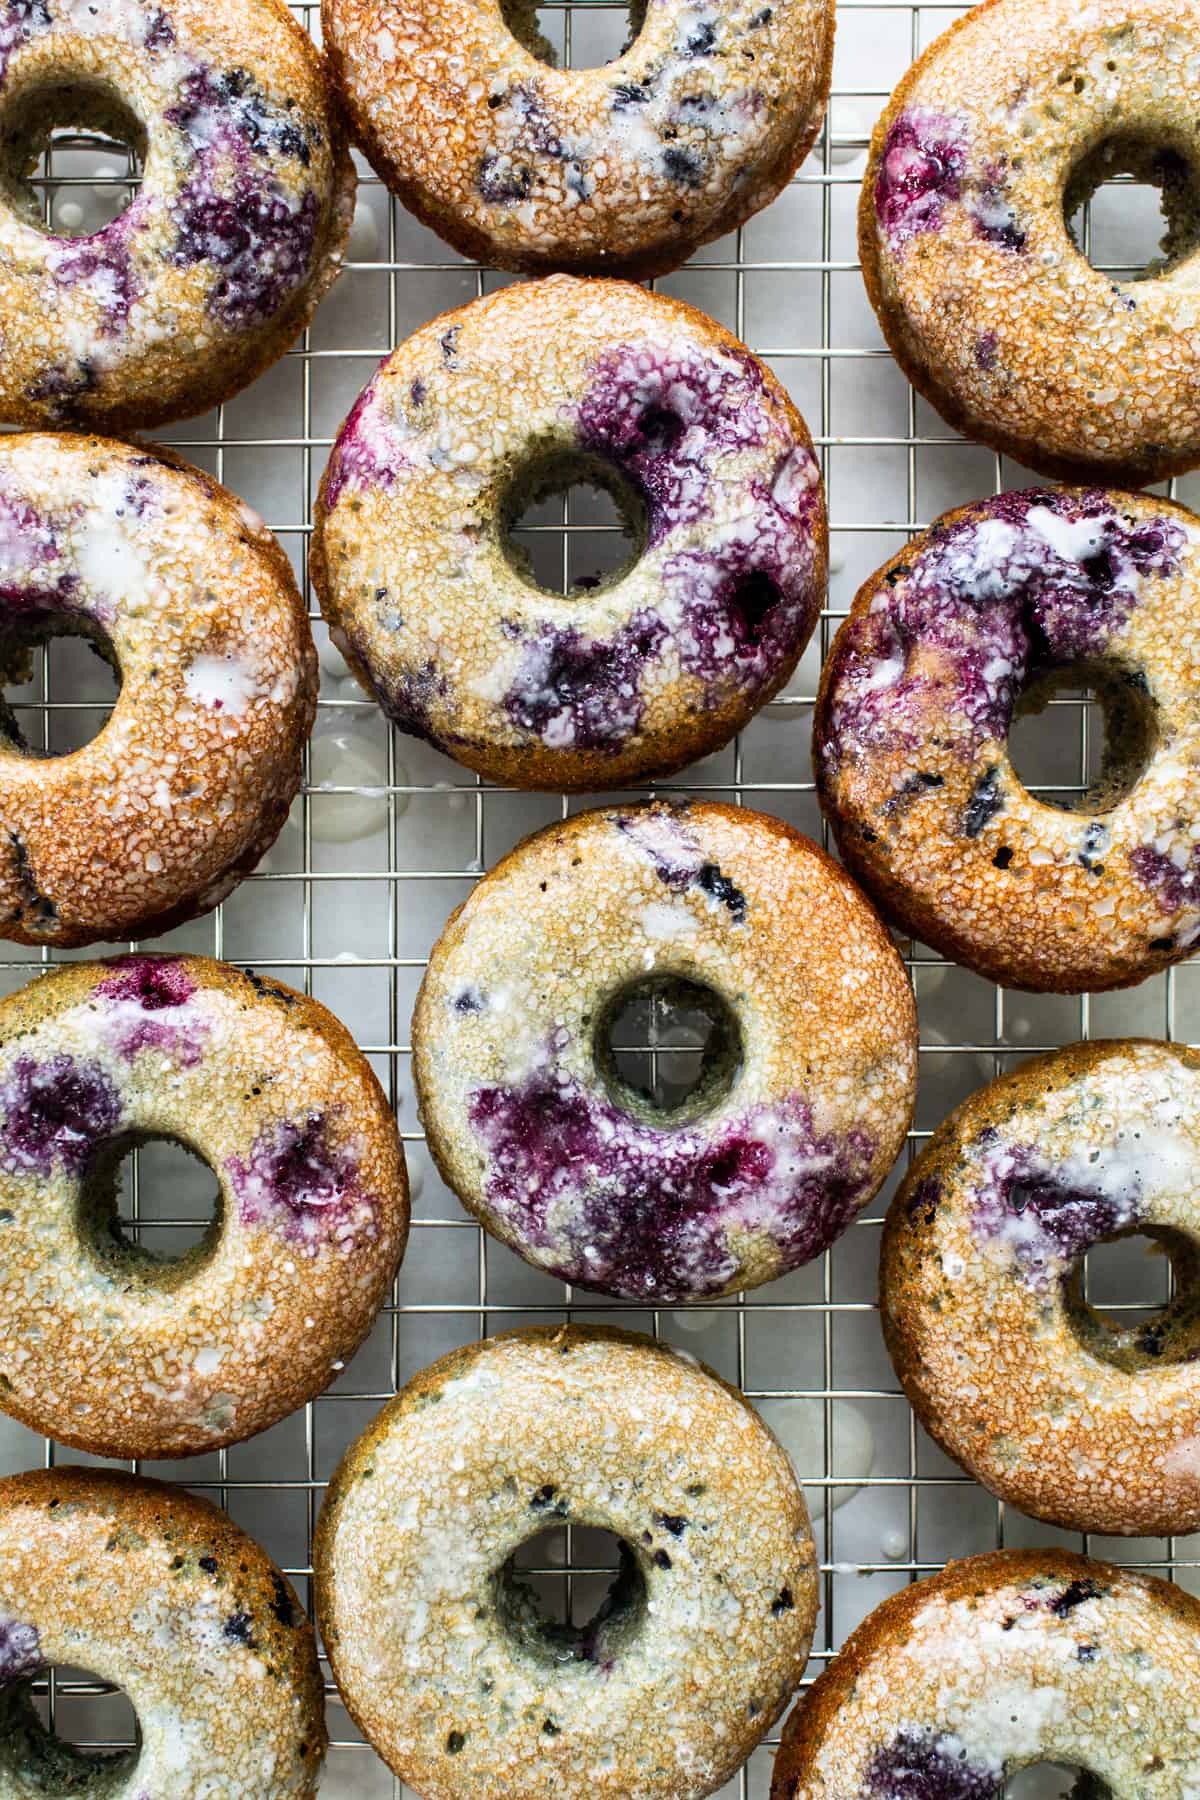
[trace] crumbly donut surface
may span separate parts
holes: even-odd
[[[806,427],[774,375],[722,327],[686,305],[627,284],[560,277],[506,288],[425,326],[387,359],[342,427],[321,486],[311,568],[330,628],[361,680],[395,722],[493,779],[549,789],[611,787],[682,766],[725,743],[788,679],[820,613],[827,567],[827,533],[820,475]],[[535,587],[506,537],[506,526],[555,467],[604,481],[619,477],[640,554],[628,572],[564,597]]]
[[[1200,1789],[1200,1602],[1164,1581],[1055,1549],[999,1552],[951,1563],[942,1574],[903,1589],[870,1615],[787,1721],[776,1762],[771,1800],[1002,1800],[1006,1775],[1045,1762],[1085,1771],[1076,1794],[1102,1793],[1114,1800],[1187,1800]]]
[[[316,1794],[326,1743],[321,1680],[312,1628],[289,1583],[262,1549],[215,1506],[181,1489],[119,1473],[66,1466],[0,1480],[0,1794],[3,1800],[82,1792],[116,1800],[307,1800]],[[140,1748],[95,1767],[36,1726],[25,1683],[51,1664],[80,1669],[122,1687],[137,1712]]]
[[[1196,1294],[1198,1224],[1194,1172],[1200,1148],[1200,1054],[1171,1045],[1135,1040],[1081,1044],[1037,1058],[976,1094],[944,1124],[911,1170],[888,1215],[880,1267],[884,1333],[899,1375],[918,1415],[938,1442],[988,1488],[1027,1512],[1071,1530],[1160,1536],[1200,1529],[1200,1309]],[[1165,1311],[1144,1323],[1118,1330],[1085,1305],[1078,1275],[1087,1248],[1125,1232],[1159,1237],[1175,1257],[1180,1293]]]
[[[0,1004],[0,1408],[59,1441],[105,1456],[171,1457],[213,1449],[261,1431],[320,1391],[364,1338],[396,1272],[408,1229],[408,1191],[402,1150],[386,1098],[348,1032],[324,1008],[289,988],[198,957],[139,956],[61,966]],[[177,1138],[209,1163],[221,1191],[218,1215],[205,1241],[176,1262],[161,1263],[128,1241],[114,1223],[113,1176],[120,1149],[149,1135]]]
[[[71,422],[109,430],[142,429],[203,411],[236,393],[287,349],[337,275],[353,212],[355,178],[337,114],[326,93],[321,56],[282,0],[92,0],[0,0],[0,111],[5,129],[0,159],[0,418],[24,425]],[[142,141],[145,179],[130,207],[99,231],[76,239],[47,232],[28,178],[54,126],[75,122]]]
[[[773,199],[806,155],[820,129],[830,85],[834,22],[833,0],[643,0],[633,8],[634,39],[617,59],[595,69],[553,69],[532,8],[522,0],[448,0],[436,7],[409,0],[323,0],[323,35],[357,138],[377,171],[420,218],[470,257],[504,268],[650,276],[681,264],[696,247],[730,231]]]
[[[1129,985],[1193,952],[1200,935],[1200,523],[1192,513],[1159,498],[1095,489],[1008,493],[951,512],[894,557],[863,586],[825,664],[813,727],[819,794],[847,864],[891,916],[922,941],[1004,985],[1065,993]],[[1067,811],[1030,796],[1010,762],[1006,741],[1023,693],[1044,705],[1056,672],[1096,688],[1106,708],[1109,756],[1096,785]]]
[[[890,345],[907,376],[953,426],[1045,474],[1146,484],[1200,463],[1200,211],[1194,171],[1200,164],[1200,127],[1193,99],[1200,76],[1200,3],[1187,0],[986,0],[932,43],[900,83],[875,131],[860,207],[860,250],[867,287]],[[1065,218],[1104,178],[1124,170],[1161,187],[1168,221],[1162,261],[1143,279],[1112,278],[1092,268],[1070,235]]]
[[[318,670],[305,610],[286,557],[259,519],[209,476],[148,449],[93,437],[30,433],[0,439],[0,656],[7,679],[26,677],[29,646],[50,632],[81,632],[118,668],[122,686],[110,718],[91,743],[54,760],[29,752],[11,712],[0,713],[0,934],[19,942],[67,947],[157,933],[205,911],[229,893],[274,842],[300,784],[303,747],[315,713]]]
[[[319,1625],[342,1695],[353,1717],[400,1777],[428,1800],[568,1797],[572,1800],[699,1800],[727,1780],[781,1712],[803,1673],[817,1608],[815,1558],[804,1500],[784,1451],[744,1398],[693,1361],[645,1338],[601,1329],[564,1326],[516,1332],[453,1352],[408,1384],[348,1453],[328,1490],[314,1548]],[[501,1574],[512,1552],[547,1526],[568,1521],[609,1530],[625,1544],[624,1592],[567,1643],[540,1627],[532,1597]]]
[[[587,812],[530,837],[490,873],[451,920],[431,955],[414,1016],[415,1073],[428,1144],[447,1182],[488,1228],[530,1262],[576,1284],[635,1300],[689,1299],[753,1287],[811,1259],[829,1244],[878,1190],[905,1140],[916,1082],[915,1008],[904,967],[873,912],[841,870],[813,844],[775,819],[723,805],[656,803]],[[736,1022],[738,1042],[725,1078],[685,1115],[658,1113],[604,1067],[603,1024],[618,996],[645,979],[688,981],[716,992]]]

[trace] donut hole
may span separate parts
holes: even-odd
[[[1081,661],[1035,674],[1018,697],[1008,741],[1008,757],[1022,785],[1040,802],[1061,811],[1098,815],[1110,812],[1132,792],[1150,764],[1157,745],[1156,710],[1143,676],[1138,671],[1108,662]]]
[[[5,105],[0,126],[0,197],[23,222],[58,238],[86,237],[101,230],[130,207],[140,182],[147,146],[146,129],[117,91],[104,81],[82,79],[49,87],[29,87]]]
[[[641,33],[649,0],[626,0],[626,4],[538,6],[537,0],[500,0],[500,12],[510,32],[533,57],[549,66],[582,69],[604,66],[626,52]]]
[[[1166,1227],[1143,1227],[1122,1232],[1091,1245],[1069,1276],[1065,1289],[1069,1321],[1079,1343],[1100,1360],[1129,1372],[1190,1361],[1200,1352],[1200,1247],[1183,1233]]]
[[[727,1002],[712,988],[677,975],[653,973],[623,987],[610,997],[595,1019],[593,1043],[596,1068],[613,1102],[628,1115],[659,1126],[683,1124],[714,1110],[732,1089],[742,1066],[743,1048],[739,1022]]]
[[[1169,142],[1129,133],[1113,135],[1087,150],[1071,171],[1064,193],[1064,216],[1073,242],[1094,268],[1124,283],[1156,278],[1172,270],[1200,248],[1200,177],[1186,152]]]
[[[1009,1775],[1004,1790],[1006,1800],[1112,1800],[1110,1787],[1090,1772],[1075,1765],[1040,1762]],[[1064,1785],[1065,1780],[1071,1781],[1071,1786]]]
[[[620,471],[600,457],[562,447],[536,451],[517,471],[500,506],[501,543],[508,561],[524,583],[540,592],[577,597],[612,588],[635,566],[648,542],[646,506],[640,493]],[[669,431],[668,414],[651,429]]]
[[[87,1670],[51,1664],[32,1679],[18,1680],[0,1691],[0,1775],[8,1776],[15,1791],[50,1795],[83,1794],[95,1800],[119,1793],[128,1781],[140,1755],[140,1731],[135,1710],[124,1691]]]
[[[122,685],[117,655],[107,634],[92,619],[35,604],[5,620],[0,633],[0,744],[21,755],[42,758],[71,754],[96,738],[106,725]],[[69,702],[59,697],[69,693]]]
[[[607,1664],[621,1654],[639,1634],[645,1617],[647,1590],[639,1558],[631,1545],[607,1530],[584,1526],[555,1526],[536,1532],[509,1557],[494,1577],[496,1615],[514,1643],[541,1662]],[[533,1497],[538,1509],[552,1510],[556,1490],[548,1487]]]
[[[214,1174],[198,1153],[179,1139],[163,1134],[130,1132],[104,1143],[94,1154],[81,1184],[78,1224],[81,1239],[90,1253],[125,1277],[170,1287],[191,1278],[212,1256],[223,1225],[223,1199]]]

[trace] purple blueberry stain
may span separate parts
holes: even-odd
[[[43,1665],[38,1631],[34,1626],[6,1616],[0,1619],[0,1686],[6,1686],[38,1671]]]
[[[893,254],[921,234],[941,230],[947,205],[961,198],[967,163],[967,130],[965,121],[930,108],[919,107],[901,111],[888,132],[876,181],[875,200],[876,214],[886,233]]]
[[[46,0],[4,0],[0,7],[0,81],[6,76],[9,63],[13,55],[30,40],[51,27],[52,21]]]
[[[112,999],[134,1002],[148,1013],[183,1006],[196,993],[196,982],[184,958],[169,954],[146,953],[123,958],[112,963],[114,973],[97,984],[96,993]]]
[[[85,238],[52,240],[47,252],[46,265],[59,288],[84,292],[98,307],[100,318],[97,332],[103,338],[118,338],[127,328],[131,309],[141,295],[141,285],[130,254],[133,234],[144,227],[150,203],[139,197],[127,211],[99,232]]]
[[[983,1243],[1001,1246],[1007,1252],[1021,1281],[1039,1292],[1050,1289],[1090,1247],[1138,1224],[1142,1200],[1140,1183],[1133,1168],[1116,1168],[1102,1156],[1050,1163],[1032,1146],[988,1142],[984,1149],[980,1184],[976,1192],[971,1221],[976,1238]]]
[[[153,1049],[183,1067],[193,1067],[203,1059],[209,1035],[208,1021],[198,1017],[190,1004],[197,990],[195,981],[182,958],[161,954],[145,954],[123,959],[114,965],[115,972],[98,983],[93,993],[107,1003],[101,1029],[116,1051],[130,1063],[142,1050]]]
[[[645,706],[640,687],[646,663],[660,653],[668,635],[666,624],[650,610],[642,610],[609,639],[588,638],[580,629],[544,623],[525,643],[520,664],[503,699],[504,710],[517,728],[537,735],[549,749],[617,752],[638,729]]]
[[[816,1130],[810,1105],[798,1096],[750,1108],[711,1131],[690,1127],[664,1131],[635,1119],[559,1070],[551,1059],[515,1086],[481,1086],[470,1100],[470,1123],[488,1156],[484,1187],[487,1203],[517,1238],[538,1251],[537,1261],[562,1279],[628,1299],[680,1300],[719,1293],[737,1277],[741,1263],[738,1239],[769,1238],[783,1272],[811,1260],[845,1228],[870,1192],[873,1145],[865,1133],[825,1134]]]
[[[393,487],[407,461],[404,443],[406,432],[395,415],[385,410],[382,388],[377,374],[359,396],[341,428],[331,454],[325,486],[324,506],[331,512],[348,488]]]
[[[115,1136],[122,1116],[121,1098],[103,1069],[64,1052],[41,1061],[27,1054],[18,1055],[0,1086],[0,1165],[12,1173],[49,1175],[56,1164],[71,1175],[81,1175],[97,1145]]]
[[[283,1120],[261,1131],[245,1158],[230,1158],[227,1167],[243,1224],[266,1224],[308,1254],[315,1255],[328,1246],[347,1254],[377,1236],[377,1202],[361,1188],[358,1163],[349,1148],[334,1141],[325,1115],[312,1111],[302,1120]]]
[[[891,1742],[877,1749],[869,1765],[864,1800],[999,1800],[1005,1788],[1005,1768],[992,1760],[972,1759],[963,1743],[954,1735],[923,1726],[904,1726]]]
[[[699,889],[711,902],[727,911],[733,923],[744,924],[748,911],[747,896],[718,864],[708,859],[687,823],[688,807],[685,801],[646,809],[640,813],[612,814],[613,822],[619,833],[650,861],[658,878],[673,892],[681,893],[693,887]]]

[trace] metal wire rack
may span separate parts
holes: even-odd
[[[415,1184],[414,1225],[404,1269],[368,1343],[326,1394],[255,1442],[153,1471],[210,1494],[261,1540],[306,1594],[315,1514],[339,1454],[403,1380],[450,1347],[534,1319],[616,1319],[693,1349],[746,1392],[794,1447],[813,1508],[821,1557],[822,1608],[808,1679],[820,1672],[853,1626],[888,1593],[955,1556],[1007,1544],[1066,1541],[1200,1588],[1200,1539],[1081,1543],[1008,1512],[942,1458],[916,1424],[884,1354],[874,1303],[879,1221],[896,1183],[820,1262],[764,1289],[712,1307],[639,1310],[571,1292],[490,1243],[437,1180],[414,1122],[408,1019],[426,954],[446,914],[516,838],[584,803],[489,787],[431,750],[387,732],[374,705],[342,679],[313,607],[325,674],[307,781],[290,826],[260,871],[211,916],[167,941],[277,973],[325,1001],[352,1026],[398,1111]],[[776,369],[807,417],[825,470],[834,556],[829,606],[794,683],[732,745],[664,786],[766,809],[824,839],[808,761],[809,720],[820,663],[857,584],[897,545],[947,507],[1031,478],[944,428],[902,381],[882,343],[859,279],[853,218],[870,126],[905,67],[966,6],[898,0],[840,0],[833,101],[820,143],[776,205],[657,285],[718,316]],[[365,169],[347,273],[303,339],[250,393],[164,436],[262,512],[303,574],[313,496],[335,429],[380,356],[430,315],[489,290],[499,278],[461,260],[413,222]],[[965,1094],[1033,1051],[1094,1035],[1200,1036],[1198,970],[1182,966],[1125,995],[1068,999],[1007,993],[904,942],[922,1018],[921,1095],[909,1156]],[[41,650],[29,684],[8,694],[45,750],[66,750],[95,733],[113,696],[76,643]],[[133,152],[63,124],[35,178],[48,224],[78,230],[71,204],[126,205],[139,174]],[[1014,738],[1014,756],[1033,787],[1064,802],[1089,784],[1103,732],[1090,695],[1063,692]],[[618,524],[577,492],[521,524],[535,569],[566,586],[619,552]],[[176,1251],[212,1207],[208,1188],[141,1153],[128,1163],[126,1228],[162,1249]],[[106,1751],[132,1740],[128,1705],[84,1673],[52,1674],[42,1701],[53,1728],[85,1748]],[[1146,263],[1144,191],[1120,184],[1098,194],[1080,223],[1081,243],[1097,264],[1127,275]],[[544,28],[567,62],[600,62],[619,49],[628,11],[622,0],[556,0],[539,8]],[[579,1531],[534,1547],[530,1563],[569,1618],[603,1580],[606,1545]],[[370,1799],[405,1792],[356,1734],[328,1683],[331,1748],[322,1794]],[[1126,1313],[1163,1304],[1168,1273],[1121,1246],[1093,1254],[1088,1274],[1095,1303]],[[631,1044],[653,1080],[690,1051],[671,1020],[653,1008]],[[0,1421],[0,1466],[7,1470],[79,1457]],[[775,1733],[724,1793],[746,1800],[767,1794]],[[18,987],[47,955],[10,949],[0,962],[4,988]],[[1061,1791],[1061,1774],[1048,1785],[1012,1784],[1024,1796]],[[294,10],[316,30],[316,0]]]

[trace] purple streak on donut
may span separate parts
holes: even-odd
[[[52,22],[46,0],[3,0],[0,4],[0,82],[6,75],[9,62],[13,54],[34,37],[50,28]]]
[[[618,751],[638,728],[644,709],[640,686],[645,663],[659,653],[668,634],[664,622],[649,610],[642,610],[610,639],[590,639],[573,627],[563,628],[546,623],[526,643],[519,669],[502,702],[507,715],[520,729],[537,734],[549,749]]]
[[[979,1241],[1007,1246],[1021,1279],[1033,1289],[1048,1290],[1091,1246],[1137,1224],[1142,1204],[1141,1185],[1133,1173],[1119,1180],[1088,1164],[1050,1165],[1032,1145],[1008,1145],[989,1139],[984,1153],[981,1184],[972,1211],[972,1228]]]
[[[81,1174],[95,1146],[115,1136],[122,1114],[122,1101],[105,1071],[63,1052],[39,1063],[29,1055],[18,1056],[0,1088],[0,1166],[14,1173],[49,1175],[56,1163],[71,1175]]]
[[[901,744],[915,750],[925,741],[934,716],[969,758],[983,742],[1006,738],[1017,694],[1032,674],[1103,652],[1138,604],[1141,579],[1175,575],[1186,540],[1184,528],[1168,516],[1136,522],[1117,513],[1103,490],[1082,495],[1034,490],[1005,494],[981,503],[948,525],[935,526],[911,561],[893,566],[869,608],[854,618],[839,639],[830,664],[826,734],[817,752],[826,764]]]
[[[0,485],[0,607],[10,613],[23,616],[66,609],[77,603],[78,579],[68,570],[51,577],[46,566],[63,559],[63,545],[55,526],[22,495]]]
[[[38,1671],[43,1665],[38,1631],[35,1627],[8,1616],[0,1618],[0,1688]]]
[[[135,1002],[149,1013],[183,1005],[196,992],[196,983],[183,958],[168,953],[144,953],[109,961],[115,972],[98,983],[95,992],[108,998]]]
[[[686,823],[688,808],[686,801],[643,813],[615,815],[613,821],[619,833],[650,861],[658,877],[672,892],[681,893],[693,887],[699,888],[710,901],[725,908],[735,924],[745,923],[748,909],[747,897],[716,863],[707,859]]]
[[[957,1736],[923,1727],[903,1727],[891,1743],[877,1750],[868,1769],[864,1800],[998,1800],[1004,1791],[1005,1773],[997,1763],[973,1760]]]
[[[358,1164],[346,1146],[332,1142],[325,1116],[314,1111],[301,1121],[280,1121],[261,1132],[246,1158],[230,1158],[227,1165],[242,1222],[267,1224],[310,1256],[329,1246],[346,1254],[377,1235],[376,1203],[360,1186]]]
[[[332,451],[325,480],[324,505],[331,512],[348,486],[392,488],[407,460],[402,437],[385,413],[377,375],[360,394],[340,430]]]
[[[1153,845],[1140,845],[1130,853],[1130,865],[1135,878],[1154,895],[1163,914],[1192,913],[1197,915],[1181,929],[1152,941],[1151,947],[1164,950],[1189,948],[1200,939],[1200,846],[1189,847],[1185,838],[1181,846],[1187,859],[1181,866],[1171,854],[1165,854]]]
[[[895,253],[920,234],[941,230],[946,206],[961,197],[966,169],[966,121],[920,106],[901,112],[892,124],[885,143],[875,187],[875,212],[887,235],[890,250]]]
[[[140,195],[124,213],[98,232],[78,239],[53,239],[47,251],[47,266],[59,288],[86,289],[101,311],[97,334],[102,338],[119,337],[127,327],[131,307],[140,298],[142,287],[132,261],[131,246],[135,234],[144,229],[153,204]]]
[[[635,1119],[581,1086],[549,1062],[516,1086],[488,1086],[474,1091],[469,1120],[490,1157],[484,1186],[488,1204],[520,1240],[539,1252],[537,1260],[562,1279],[631,1299],[682,1300],[721,1292],[738,1273],[739,1259],[731,1240],[751,1234],[769,1237],[785,1271],[809,1261],[832,1242],[848,1224],[869,1192],[873,1144],[861,1131],[837,1137],[816,1132],[810,1107],[800,1096],[750,1109],[709,1133],[690,1127],[662,1131]]]
[[[154,1049],[186,1068],[201,1062],[209,1035],[208,1021],[197,1017],[189,1004],[196,991],[196,983],[182,959],[169,955],[145,954],[123,959],[115,965],[115,973],[98,983],[94,992],[111,1003],[100,1027],[118,1053],[131,1062],[141,1050]]]

